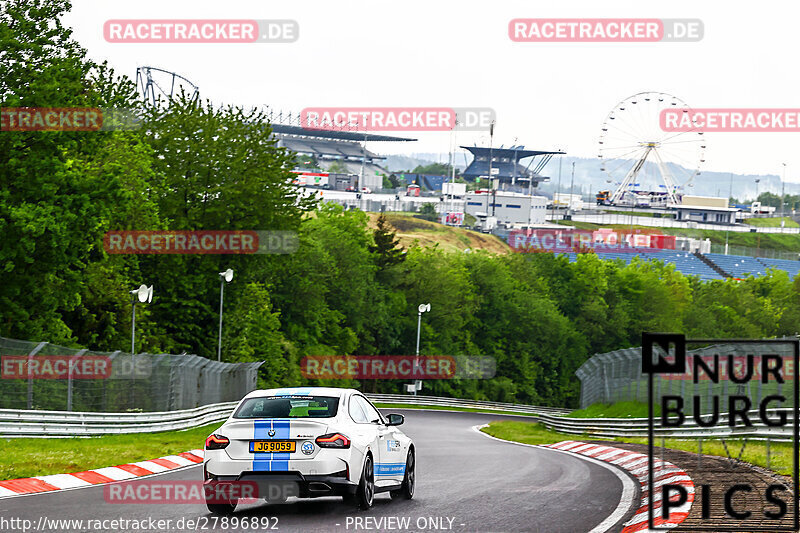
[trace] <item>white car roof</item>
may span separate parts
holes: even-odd
[[[307,396],[320,396],[341,397],[360,392],[355,389],[351,389],[327,387],[292,387],[288,388],[263,389],[250,392],[245,398],[259,397],[282,396],[296,395]]]

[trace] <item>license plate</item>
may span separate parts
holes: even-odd
[[[296,451],[296,443],[293,441],[285,441],[274,440],[270,441],[254,441],[250,442],[250,452],[255,453],[292,453]]]

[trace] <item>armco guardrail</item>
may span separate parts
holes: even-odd
[[[660,428],[657,422],[654,431],[656,437],[689,439],[708,438],[747,438],[753,440],[769,439],[775,441],[791,441],[793,437],[793,427],[791,423],[773,428],[758,421],[759,411],[749,411],[749,418],[753,423],[752,428],[739,426],[734,428],[727,426],[727,413],[723,413],[714,427],[703,427],[688,419],[678,428]],[[633,437],[647,438],[648,434],[648,418],[591,419],[571,418],[541,413],[537,417],[538,421],[548,429],[564,433],[600,438]],[[777,410],[768,410],[770,417],[776,417]],[[791,412],[787,410],[787,419],[791,421]]]
[[[400,404],[412,406],[417,405],[428,405],[440,407],[448,407],[471,408],[487,410],[515,412],[530,414],[546,414],[557,415],[569,413],[569,409],[556,408],[517,404],[471,400],[426,396],[414,396],[383,394],[366,394],[370,400],[377,403],[387,403]]]
[[[131,413],[109,413],[54,411],[0,410],[0,437],[77,437],[187,429],[226,419],[238,402],[229,402],[208,405],[183,411]],[[593,419],[569,418],[562,416],[570,410],[548,407],[425,396],[413,396],[382,394],[367,394],[373,402],[398,404],[411,407],[424,405],[445,408],[472,408],[492,411],[531,414],[548,429],[568,434],[583,435],[600,438],[631,437],[648,437],[647,418]],[[718,424],[711,428],[702,427],[689,420],[679,428],[655,428],[656,437],[683,438],[731,438],[768,439],[777,441],[792,440],[792,424],[773,428],[758,421],[758,411],[750,411],[749,416],[754,422],[751,428],[730,428],[724,425],[727,416],[722,414]],[[769,410],[770,416],[776,416],[776,410]]]
[[[238,401],[208,405],[192,409],[178,411],[135,413],[112,413],[18,410],[0,410],[0,437],[66,437],[151,432],[186,429],[225,419],[230,415]]]
[[[0,410],[0,437],[83,437],[113,434],[136,433],[188,429],[228,418],[237,402],[215,404],[179,411],[132,413],[110,413],[24,410]],[[535,406],[422,396],[367,394],[372,401],[408,405],[430,405],[442,407],[456,407],[535,414],[561,414],[569,410]]]

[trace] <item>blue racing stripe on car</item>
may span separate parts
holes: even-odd
[[[405,463],[375,463],[374,468],[374,474],[378,476],[385,476],[403,474],[405,473]]]
[[[272,420],[254,420],[254,440],[264,440],[268,439],[268,432],[271,426]],[[253,471],[264,471],[269,470],[269,460],[272,453],[254,453],[253,465],[252,466]]]
[[[285,440],[289,439],[290,431],[290,419],[266,419],[266,420],[254,420],[254,440]],[[272,453],[258,452],[254,454],[252,467],[253,471],[287,471],[290,453]],[[269,435],[270,431],[275,431],[272,436]]]
[[[290,436],[290,419],[272,419],[273,426],[271,428],[275,430],[275,434],[272,439],[288,440]],[[288,464],[291,453],[282,452],[284,453],[273,453],[269,466],[269,471],[288,471]]]

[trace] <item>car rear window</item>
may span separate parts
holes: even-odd
[[[335,417],[338,410],[339,398],[323,396],[298,396],[277,396],[249,398],[240,405],[233,418],[247,419],[252,418],[264,419],[283,418],[328,418]]]

